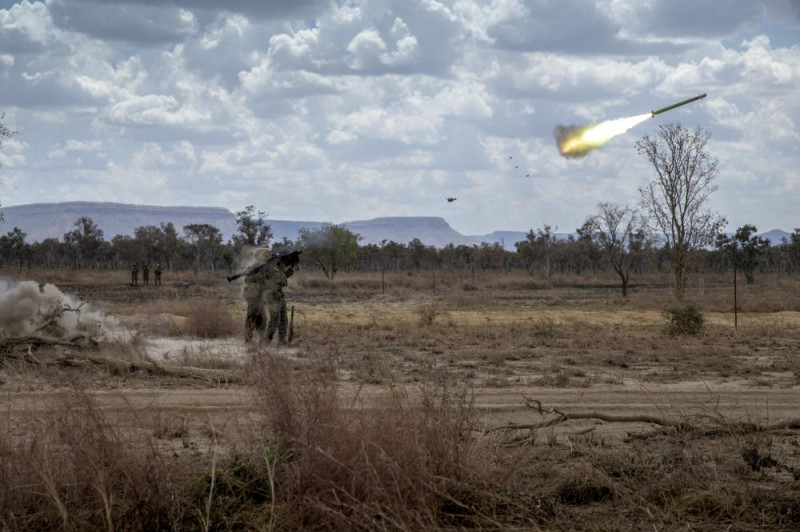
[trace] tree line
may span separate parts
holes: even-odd
[[[426,246],[418,237],[406,243],[385,240],[378,244],[360,244],[361,237],[341,225],[329,224],[319,228],[301,229],[296,240],[273,241],[273,235],[264,213],[249,205],[235,214],[237,232],[225,243],[220,229],[208,224],[189,224],[177,229],[172,223],[136,227],[132,235],[116,235],[109,240],[90,217],[79,218],[61,240],[50,238],[28,245],[22,228],[15,227],[0,238],[0,267],[88,268],[105,269],[129,268],[135,264],[161,264],[166,271],[234,269],[242,267],[240,258],[248,247],[271,246],[274,252],[303,249],[303,267],[320,270],[327,278],[334,278],[339,271],[432,270],[438,269],[511,271],[522,270],[548,278],[555,273],[581,275],[612,271],[619,281],[622,294],[626,296],[632,273],[671,271],[678,300],[682,298],[691,270],[721,272],[731,269],[743,272],[748,283],[754,282],[757,270],[791,274],[800,271],[800,228],[775,246],[756,235],[756,226],[747,223],[730,234],[722,233],[726,218],[707,209],[708,198],[714,191],[719,162],[706,151],[710,133],[701,128],[691,131],[678,124],[661,125],[654,137],[644,136],[636,145],[637,152],[653,166],[653,177],[639,190],[640,200],[637,206],[601,202],[581,227],[565,239],[557,239],[553,227],[547,224],[529,231],[522,241],[515,243],[515,251],[507,251],[497,242],[468,245]],[[0,130],[0,139],[9,135]]]
[[[554,274],[592,275],[609,271],[619,277],[621,289],[626,293],[631,274],[669,271],[673,262],[673,249],[668,242],[650,236],[640,215],[628,207],[601,202],[597,212],[572,234],[559,240],[550,224],[530,230],[523,241],[515,243],[516,251],[508,251],[498,243],[477,243],[471,246],[449,244],[440,248],[426,245],[416,238],[407,243],[385,240],[377,244],[360,244],[361,236],[340,225],[331,224],[318,228],[300,230],[297,240],[283,239],[274,243],[270,228],[262,212],[255,213],[251,205],[236,214],[237,233],[225,243],[219,228],[206,224],[189,224],[179,230],[171,223],[136,227],[132,235],[117,235],[109,240],[91,218],[82,217],[74,222],[74,229],[64,234],[62,239],[49,238],[32,244],[26,243],[26,233],[16,226],[0,238],[0,265],[22,269],[28,267],[83,269],[128,269],[134,264],[161,264],[165,270],[232,270],[242,266],[238,261],[245,247],[270,246],[275,252],[302,249],[304,268],[320,270],[327,278],[334,278],[338,271],[463,270],[524,271],[547,279]],[[778,245],[770,246],[766,240],[755,235],[756,227],[747,224],[732,235],[717,234],[716,249],[705,248],[696,251],[697,268],[709,272],[723,272],[735,264],[752,283],[758,270],[791,273],[800,272],[800,227]]]

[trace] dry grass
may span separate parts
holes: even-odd
[[[702,528],[793,530],[800,524],[800,460],[796,454],[797,433],[723,433],[710,437],[690,438],[680,432],[614,446],[582,430],[578,436],[543,428],[515,446],[491,435],[477,437],[471,388],[442,370],[430,370],[416,392],[390,386],[369,389],[341,387],[331,360],[315,360],[301,367],[268,352],[261,352],[249,368],[257,420],[238,436],[223,438],[211,425],[206,432],[208,453],[197,449],[197,430],[187,417],[165,417],[154,407],[130,413],[136,418],[156,419],[143,431],[104,412],[90,395],[80,390],[21,419],[8,413],[0,430],[0,521],[6,530],[57,529],[239,530],[246,529],[426,530],[459,528],[597,530],[599,524],[618,530]]]
[[[230,312],[223,307],[208,305],[195,306],[189,310],[183,328],[184,333],[191,336],[203,338],[216,338],[227,337],[240,334],[242,330],[241,324],[236,322]]]
[[[181,472],[148,438],[139,438],[134,434],[125,433],[111,423],[88,395],[77,391],[64,402],[37,413],[24,422],[6,418],[0,431],[0,520],[5,530],[104,530],[128,529],[153,530],[175,528],[186,518],[185,497],[182,493]]]
[[[111,376],[80,378],[89,391],[77,393],[68,401],[18,416],[10,406],[0,428],[0,520],[4,529],[337,529],[342,530],[475,528],[545,530],[797,529],[800,524],[800,441],[796,430],[768,433],[721,432],[706,437],[675,431],[626,442],[601,426],[571,425],[532,431],[522,442],[473,431],[500,418],[478,418],[470,394],[474,387],[498,388],[504,399],[537,385],[539,392],[581,395],[597,388],[614,391],[675,383],[746,383],[753,395],[779,388],[787,398],[800,382],[798,280],[765,276],[741,292],[740,328],[734,335],[727,277],[694,279],[689,294],[707,318],[703,333],[689,337],[666,336],[661,311],[672,302],[668,276],[648,276],[622,301],[612,277],[554,277],[547,281],[521,274],[437,272],[435,295],[430,272],[386,273],[386,294],[381,294],[380,273],[339,274],[333,282],[301,270],[290,282],[289,301],[297,305],[295,342],[291,351],[259,352],[244,367],[254,402],[241,408],[241,433],[224,435],[207,419],[159,416],[157,409],[136,415],[158,419],[142,431],[92,399],[91,387],[112,386]],[[110,276],[89,287],[65,277],[64,281],[138,326],[143,336],[239,336],[244,315],[238,288],[210,277],[188,287],[146,291],[116,286]],[[239,370],[217,347],[181,354],[179,364]],[[1,374],[9,394],[25,379],[57,379],[52,375],[28,375],[20,371]],[[118,375],[116,386],[131,386],[130,375]],[[115,356],[137,356],[135,347]]]
[[[432,385],[424,391],[421,403],[415,404],[401,390],[386,388],[384,395],[367,399],[356,396],[346,401],[337,390],[335,372],[324,364],[316,365],[301,373],[292,372],[284,360],[265,353],[260,356],[252,374],[260,410],[269,433],[279,487],[275,504],[280,528],[310,527],[329,529],[368,529],[379,528],[422,529],[456,523],[480,523],[482,518],[473,508],[454,497],[454,491],[467,489],[469,434],[472,413],[466,389],[455,389],[444,384]],[[264,457],[252,461],[266,474]]]

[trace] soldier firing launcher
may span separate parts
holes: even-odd
[[[251,275],[257,273],[264,268],[271,264],[281,264],[288,268],[292,268],[298,264],[300,259],[301,250],[296,250],[292,251],[272,255],[266,262],[254,265],[242,272],[227,276],[227,281],[231,282],[241,277]]]

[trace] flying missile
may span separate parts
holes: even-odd
[[[651,111],[651,115],[654,116],[671,110],[676,108],[698,100],[706,97],[706,92],[694,97],[677,103],[660,109],[659,110]]]

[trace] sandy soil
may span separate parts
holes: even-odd
[[[483,388],[476,390],[475,405],[482,426],[536,423],[545,418],[533,408],[526,406],[526,399],[536,399],[545,408],[568,412],[598,412],[614,415],[653,415],[676,419],[690,420],[698,416],[721,415],[729,420],[768,423],[797,416],[800,402],[800,391],[797,387],[786,389],[754,389],[746,384],[727,383],[720,385],[704,383],[680,383],[646,386],[629,385],[606,387],[553,389],[546,387]],[[252,390],[241,386],[207,389],[121,389],[106,391],[97,390],[89,392],[112,418],[123,419],[138,412],[158,412],[160,416],[190,419],[197,424],[210,423],[220,428],[229,424],[249,424],[256,421]],[[23,416],[28,412],[39,410],[71,392],[64,390],[9,393],[0,396],[0,408],[12,417]],[[590,420],[573,420],[547,432],[562,434],[594,426],[596,436],[620,439],[629,433],[653,429],[652,425],[636,423],[612,423]],[[369,399],[386,393],[386,387],[343,385],[342,393],[350,395],[358,391],[363,404],[369,404]],[[408,394],[413,397],[419,388],[407,386]]]
[[[473,340],[460,340],[460,331],[474,331],[486,326],[517,324],[522,328],[548,319],[572,332],[591,325],[593,334],[604,326],[651,329],[655,333],[663,320],[660,311],[603,306],[599,308],[552,307],[556,292],[528,300],[509,293],[499,297],[447,296],[438,300],[429,294],[357,297],[291,292],[290,304],[297,304],[297,329],[314,328],[317,332],[302,338],[296,347],[279,352],[299,364],[307,363],[311,353],[327,349],[339,362],[344,394],[358,386],[364,397],[384,391],[357,364],[388,364],[413,396],[420,364],[429,364],[467,378],[475,393],[475,404],[484,424],[531,423],[542,418],[526,404],[526,398],[538,399],[544,407],[567,411],[595,411],[611,414],[657,414],[676,417],[720,413],[728,418],[767,421],[796,416],[800,398],[797,372],[784,363],[797,347],[795,337],[757,340],[766,347],[748,340],[733,345],[728,337],[701,338],[692,344],[644,335],[642,344],[620,348],[612,343],[594,346],[590,337],[583,343],[572,338],[545,341],[493,362],[485,357],[504,343],[500,337],[484,345],[471,346]],[[145,381],[129,387],[124,381],[115,383],[112,390],[88,389],[106,410],[122,412],[156,406],[165,415],[217,420],[246,419],[252,412],[251,391],[242,385],[183,386],[177,381],[151,387]],[[123,319],[145,320],[165,315],[177,320],[170,303],[223,305],[240,320],[243,309],[237,286],[190,282],[153,290],[114,285],[73,285],[66,288],[104,309],[120,313]],[[237,338],[207,339],[148,336],[140,343],[145,354],[160,365],[218,367],[240,372],[253,352]],[[408,346],[402,336],[388,343],[377,337],[342,348],[338,331],[348,326],[358,328],[356,336],[373,327],[384,331],[405,322],[404,331],[413,330],[421,308],[435,304],[439,321],[447,322],[451,336],[445,344],[423,338]],[[64,392],[45,387],[45,391],[28,391],[13,382],[4,384],[0,407],[14,415],[36,408]],[[746,327],[765,326],[788,332],[800,330],[800,312],[787,311],[766,313],[741,313],[739,323]],[[718,371],[690,366],[696,356],[720,351],[735,368]],[[728,327],[732,321],[731,314],[708,312],[709,324]],[[605,423],[597,426],[597,433],[621,434],[632,427]],[[573,372],[581,377],[541,383],[555,372]],[[649,360],[624,361],[640,348],[655,353]],[[757,371],[735,371],[738,366],[755,367]],[[570,301],[582,301],[572,293]],[[588,421],[571,425],[595,424]]]

